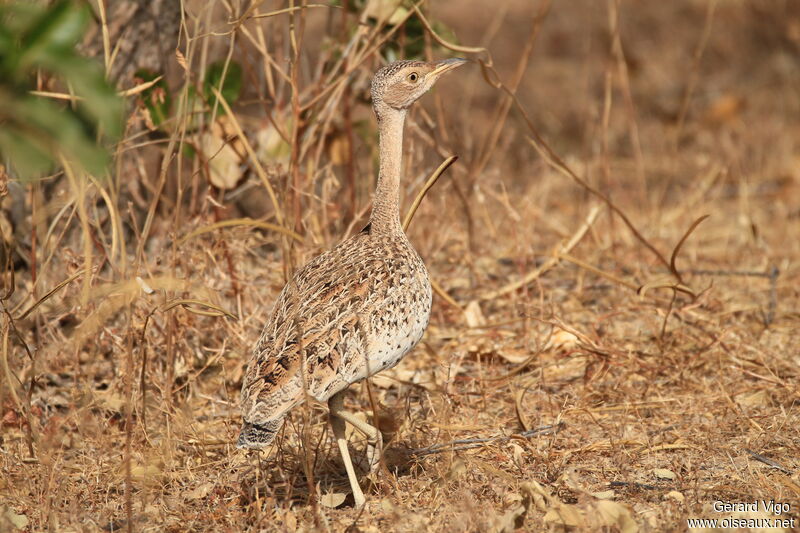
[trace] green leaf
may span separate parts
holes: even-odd
[[[64,110],[49,100],[28,95],[16,95],[12,98],[0,98],[0,115],[4,122],[2,130],[6,133],[6,142],[21,144],[20,138],[24,138],[29,146],[36,146],[55,157],[59,153],[75,161],[88,171],[98,176],[104,172],[108,157],[106,151],[96,144],[93,134],[80,117],[70,110]],[[21,174],[36,166],[28,159],[33,150],[29,147],[21,154],[4,149],[4,155],[13,163]],[[29,178],[34,177],[35,172],[23,176]]]
[[[22,37],[18,64],[22,67],[29,67],[39,62],[48,54],[72,49],[83,34],[84,29],[90,18],[90,14],[86,6],[78,6],[69,0],[62,0],[53,5],[34,21]]]
[[[215,87],[230,105],[238,99],[242,86],[242,67],[236,62],[230,62],[223,81],[223,72],[225,68],[225,62],[220,61],[210,64],[204,82],[204,93],[207,100],[213,105],[215,104],[215,98],[211,87]]]
[[[14,169],[20,177],[27,180],[41,175],[52,169],[53,161],[48,152],[47,148],[37,144],[32,137],[23,135],[11,129],[5,127],[0,129],[0,154]]]
[[[141,92],[138,97],[139,99],[147,109],[154,125],[159,127],[170,116],[171,106],[171,94],[167,85],[166,80],[163,78],[149,88]],[[135,72],[135,77],[139,79],[143,82],[148,82],[156,79],[159,75],[152,71],[145,69],[141,69]]]
[[[14,1],[0,0],[0,152],[22,178],[31,178],[51,169],[61,156],[73,161],[84,169],[96,175],[104,173],[108,157],[106,150],[97,144],[101,133],[115,139],[122,134],[124,102],[107,82],[101,64],[76,54],[75,44],[83,35],[83,31],[91,16],[87,3],[74,0],[56,0],[48,6],[48,2]],[[56,77],[79,98],[78,102],[69,104],[31,95],[32,83],[37,72]]]
[[[10,33],[19,34],[23,32],[32,25],[35,20],[40,17],[44,10],[42,4],[37,2],[5,2],[0,4],[0,25],[9,31]]]

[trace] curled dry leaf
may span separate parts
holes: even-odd
[[[205,498],[210,492],[213,486],[210,482],[205,482],[192,489],[188,491],[183,494],[184,498],[188,500],[196,500]]]
[[[399,5],[402,3],[395,0],[369,0],[364,13],[367,17],[378,20],[385,20],[388,25],[393,26],[403,21],[408,13],[407,9]]]
[[[598,526],[604,530],[608,528],[616,528],[622,533],[637,533],[638,527],[632,516],[629,508],[619,503],[607,500],[601,500],[593,503],[596,512],[591,515],[599,522]]]
[[[680,503],[682,503],[686,500],[683,494],[677,491],[670,491],[664,495],[664,499],[669,499],[674,500]]]
[[[486,320],[481,310],[479,302],[473,299],[466,307],[464,311],[465,320],[470,328],[477,328],[485,326]]]
[[[768,391],[764,389],[761,389],[756,391],[740,394],[735,397],[736,402],[743,407],[767,407],[771,406],[771,400]]]
[[[575,348],[579,342],[579,338],[574,334],[568,331],[558,328],[556,328],[549,340],[547,347],[553,349],[558,349],[566,351]]]
[[[331,508],[336,508],[343,504],[347,496],[343,493],[337,492],[330,492],[322,496],[320,500],[320,504],[326,507]]]
[[[29,521],[25,515],[18,514],[10,507],[2,506],[4,507],[0,507],[0,526],[10,525],[14,529],[23,529],[27,527]]]
[[[208,162],[209,178],[214,186],[224,190],[233,188],[239,180],[242,174],[240,168],[240,157],[234,149],[223,137],[221,128],[213,128],[210,132],[203,134],[201,138],[201,148],[204,158]]]
[[[657,468],[652,471],[656,478],[663,480],[675,480],[677,476],[675,473],[670,470],[661,468]]]

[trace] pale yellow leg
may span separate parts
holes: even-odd
[[[345,418],[339,415],[343,412],[343,398],[344,390],[330,398],[328,403],[329,407],[330,423],[345,466],[353,494],[356,508],[361,508],[365,503],[365,497],[361,489],[357,479],[349,452],[347,442],[345,435]]]
[[[335,414],[340,418],[351,424],[368,438],[367,458],[370,469],[373,472],[377,470],[383,449],[382,434],[378,429],[366,422],[360,419],[350,412],[341,409]],[[339,407],[343,407],[343,397],[341,398]]]

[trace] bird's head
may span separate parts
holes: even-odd
[[[397,110],[405,110],[430,89],[442,75],[466,63],[466,59],[454,58],[436,62],[429,62],[409,60],[396,61],[385,66],[376,72],[372,82],[371,93],[374,108],[380,120],[381,112],[386,108]]]

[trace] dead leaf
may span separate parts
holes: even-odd
[[[201,136],[200,147],[204,158],[208,163],[210,181],[214,186],[224,190],[233,188],[239,180],[242,174],[240,167],[240,157],[234,148],[223,137],[222,128],[212,128],[210,132],[207,132]]]
[[[288,163],[291,155],[291,150],[290,146],[274,126],[271,122],[266,122],[262,128],[257,131],[255,136],[257,145],[256,155],[259,160],[267,162],[271,164],[280,163]],[[291,128],[292,122],[291,118],[276,117],[277,123],[284,124],[284,128]]]
[[[184,493],[184,498],[188,500],[196,500],[205,498],[210,492],[213,487],[211,483],[207,482],[201,484],[193,489]]]
[[[10,507],[2,506],[4,507],[0,507],[0,526],[4,522],[11,524],[12,527],[16,529],[22,529],[26,528],[29,522],[28,518],[24,515],[18,514]]]
[[[547,491],[536,481],[531,481],[522,484],[521,488],[528,494],[529,494],[537,508],[545,513],[543,520],[547,523],[564,527],[577,527],[585,523],[584,518],[580,510],[575,506],[563,503],[553,496]]]
[[[577,527],[583,524],[584,520],[582,514],[575,506],[566,504],[561,504],[548,510],[543,518],[544,522],[565,527]]]
[[[736,402],[741,406],[750,407],[769,407],[771,404],[771,400],[767,391],[763,389],[757,391],[740,394],[735,397]]]
[[[511,445],[513,452],[512,452],[514,463],[515,461],[516,466],[522,470],[524,470],[524,458],[525,450],[518,444],[513,442],[509,445]]]
[[[671,499],[676,501],[680,503],[682,503],[686,500],[683,494],[677,491],[670,491],[664,495],[664,499]]]
[[[330,492],[322,496],[320,500],[320,504],[326,507],[331,508],[336,508],[340,506],[345,501],[346,497],[345,493],[335,492]]]
[[[565,351],[575,348],[579,344],[579,339],[575,334],[559,328],[556,328],[549,340],[547,348],[558,349]]]
[[[598,519],[603,529],[610,527],[615,527],[619,529],[620,533],[637,533],[638,527],[631,515],[629,508],[619,503],[607,500],[596,501],[594,506],[596,510],[594,517]]]
[[[182,52],[178,49],[176,49],[176,59],[178,63],[184,70],[184,71],[188,71],[188,68],[186,59]]]
[[[465,320],[470,328],[477,328],[485,326],[486,320],[483,314],[478,301],[473,299],[466,307],[464,311]]]
[[[667,480],[675,480],[677,476],[675,473],[670,470],[661,468],[653,469],[653,473],[658,479]]]
[[[392,26],[401,22],[409,12],[406,8],[399,6],[402,2],[398,0],[369,0],[364,13],[367,17],[378,20],[385,20],[388,25]]]
[[[501,347],[496,350],[497,355],[498,355],[510,363],[515,364],[520,364],[528,361],[531,357],[531,351],[527,349],[508,347]]]
[[[516,529],[521,528],[524,524],[524,518],[530,506],[531,502],[530,497],[523,497],[518,494],[513,494],[509,499],[517,502],[507,511],[502,515],[495,517],[489,529],[489,533],[513,533]]]

